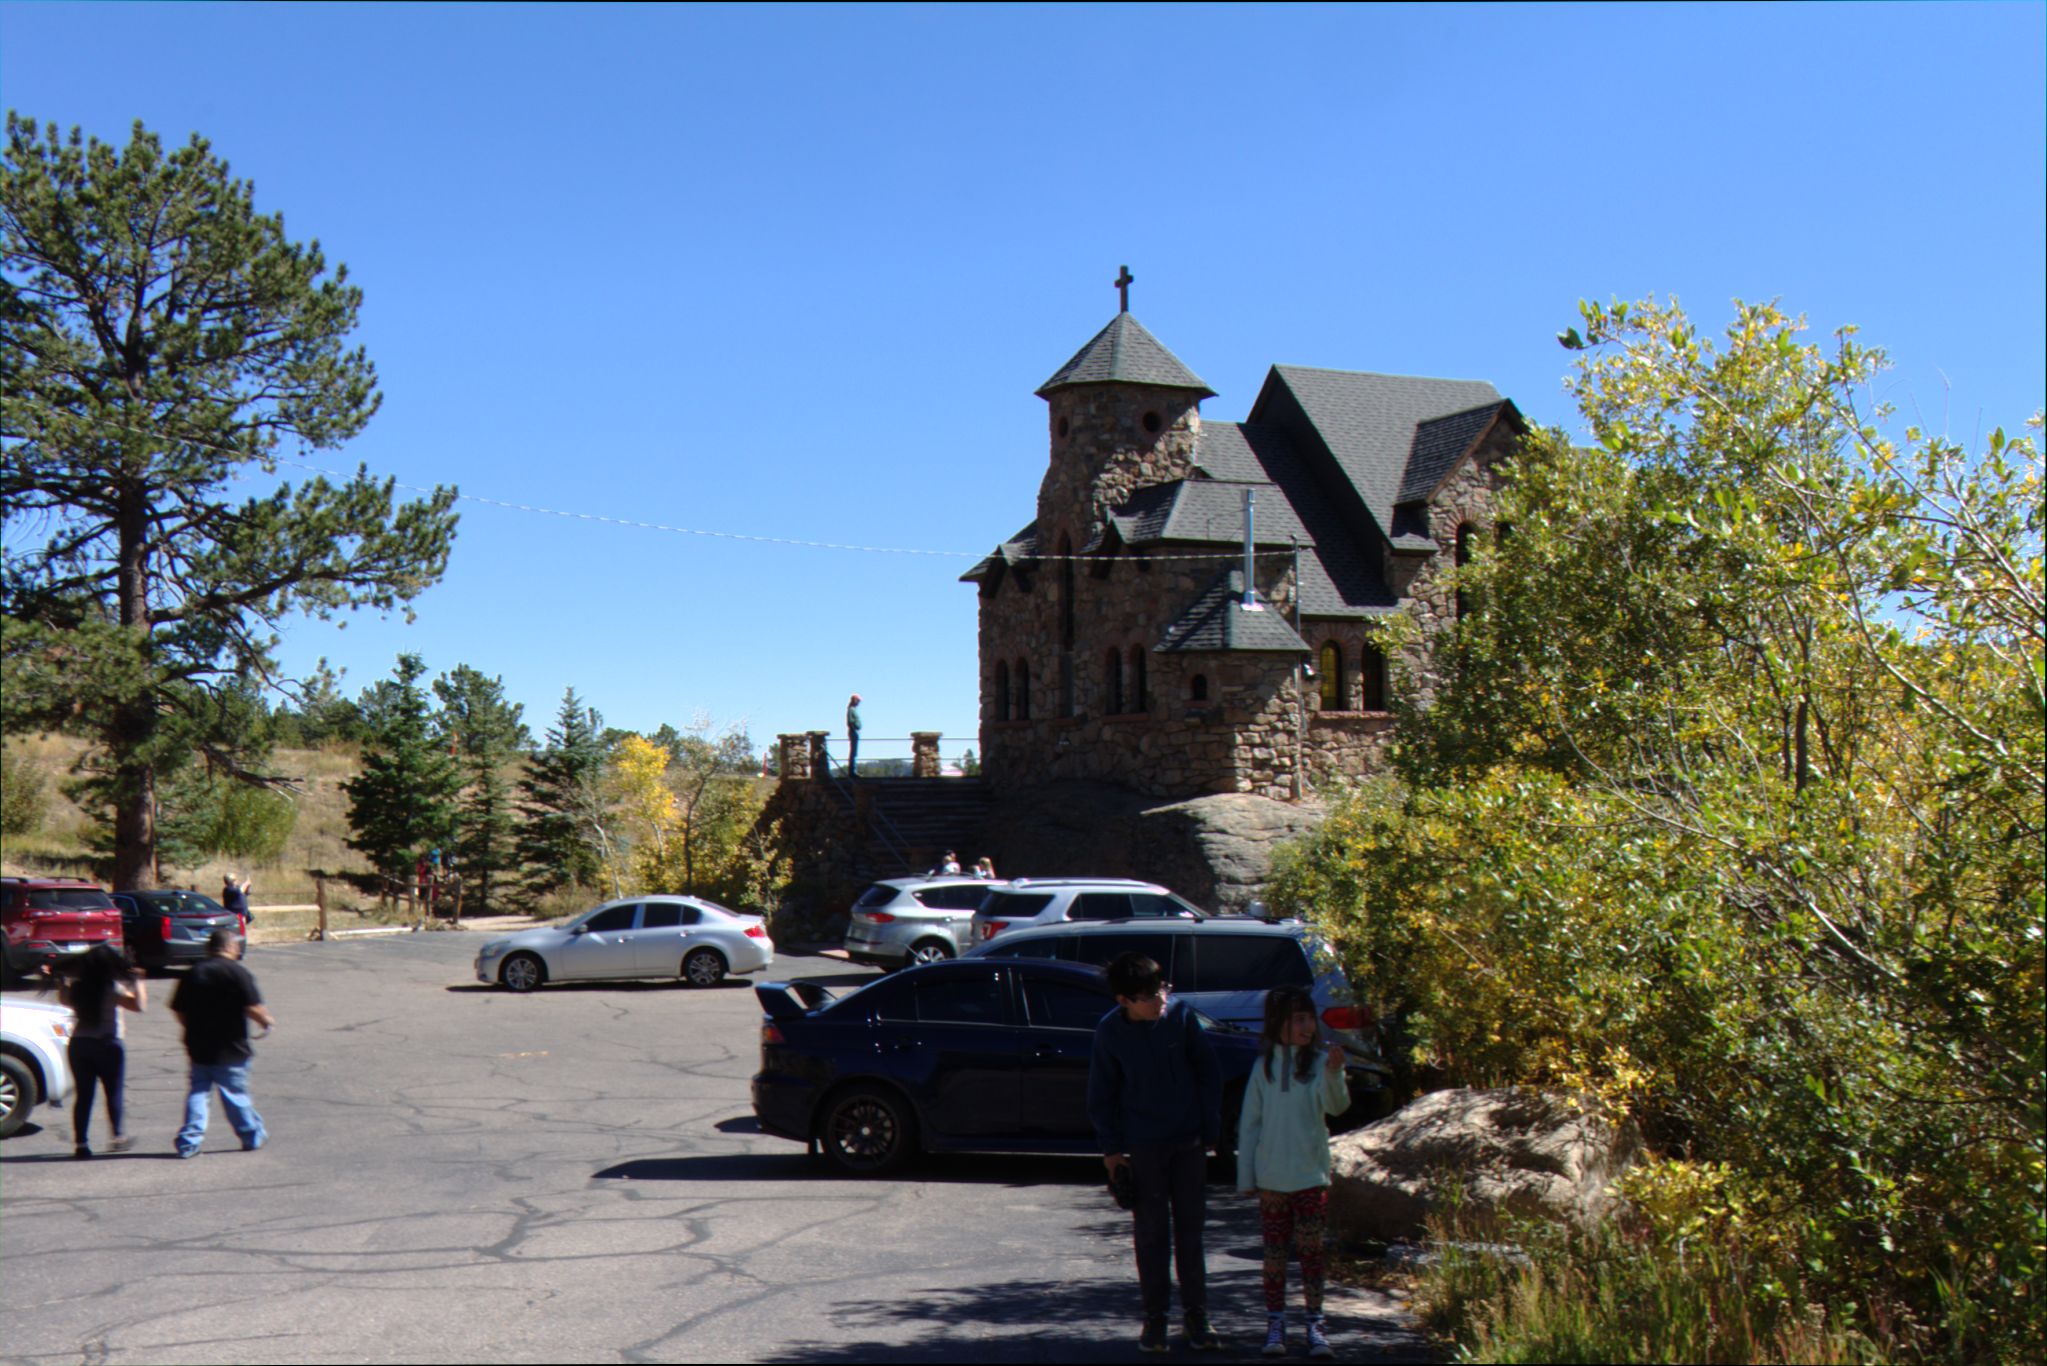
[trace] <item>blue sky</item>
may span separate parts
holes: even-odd
[[[413,650],[437,673],[462,662],[502,677],[539,731],[570,684],[617,726],[741,722],[762,746],[778,731],[837,726],[847,693],[863,692],[868,737],[942,729],[949,754],[976,729],[975,594],[956,575],[1031,517],[1048,447],[1036,387],[1114,314],[1116,267],[1130,264],[1133,312],[1215,389],[1206,416],[1241,419],[1274,362],[1490,380],[1536,421],[1574,426],[1556,337],[1584,297],[1672,295],[1715,331],[1735,298],[1779,298],[1823,333],[1851,321],[1897,362],[1884,387],[1903,417],[1966,439],[2039,409],[2043,374],[2043,5],[696,8],[0,4],[0,102],[119,143],[137,118],[173,143],[200,131],[297,238],[317,238],[366,291],[359,338],[379,368],[385,406],[362,438],[313,459],[515,504],[700,530],[955,554],[881,554],[694,536],[466,503],[448,577],[416,602],[417,618],[294,624],[281,653],[299,671],[328,656],[360,690]]]

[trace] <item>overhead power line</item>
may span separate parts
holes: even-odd
[[[603,514],[559,509],[460,492],[455,493],[458,500],[495,508],[545,516],[671,534],[801,548],[875,554],[980,560],[989,552],[861,545],[721,530],[685,527]],[[196,438],[178,437],[185,444],[216,450],[246,460],[268,460],[337,479],[352,479],[354,474],[293,457],[272,454],[262,457],[224,444]],[[162,439],[162,432],[98,418],[85,418],[32,401],[13,400],[91,427]],[[1151,563],[1241,561],[1241,551],[1144,556]],[[1034,562],[1055,562],[1067,559],[1090,563],[1097,562],[1093,556],[1038,554],[1031,557]],[[395,488],[432,495],[437,489],[388,477]],[[1290,550],[1276,549],[1255,552],[1261,555],[1291,554]]]

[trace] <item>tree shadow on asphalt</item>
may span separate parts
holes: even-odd
[[[711,987],[688,986],[679,978],[657,978],[624,980],[620,979],[549,981],[531,994],[541,996],[571,993],[608,992],[638,993],[686,991],[691,994],[725,992],[751,988],[753,981],[731,976]],[[471,981],[449,985],[443,989],[450,994],[515,994],[498,985]]]
[[[830,1310],[835,1340],[786,1342],[775,1345],[774,1359],[803,1362],[1009,1362],[1136,1361],[1140,1312],[1134,1266],[1126,1257],[1090,1280],[1019,1280],[963,1287],[952,1283],[882,1302],[842,1301]],[[1263,1341],[1262,1252],[1256,1207],[1250,1200],[1211,1199],[1207,1232],[1207,1271],[1211,1316],[1225,1346],[1215,1360],[1259,1360]],[[1330,1325],[1339,1360],[1381,1363],[1440,1360],[1426,1341],[1395,1315],[1345,1318],[1338,1312]],[[1128,1248],[1129,1218],[1111,1209],[1107,1217],[1075,1227],[1076,1242]],[[1176,1289],[1173,1355],[1181,1357]]]
[[[880,1194],[895,1187],[931,1183],[997,1185],[1023,1187],[1042,1185],[1100,1186],[1103,1182],[1099,1160],[1091,1157],[982,1154],[930,1154],[919,1159],[911,1168],[895,1176],[869,1177],[848,1175],[792,1143],[786,1152],[712,1154],[629,1160],[593,1173],[593,1178],[659,1181],[787,1181],[851,1183]]]

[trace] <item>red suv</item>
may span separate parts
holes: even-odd
[[[43,965],[104,942],[123,947],[121,913],[107,892],[91,882],[68,878],[0,877],[0,929],[4,929],[4,963],[8,974],[28,975]]]

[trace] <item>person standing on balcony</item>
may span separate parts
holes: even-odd
[[[862,724],[858,708],[862,700],[860,694],[854,693],[850,698],[846,713],[846,725],[848,740],[848,754],[847,769],[849,777],[857,777],[857,755]]]

